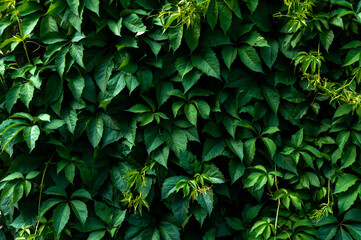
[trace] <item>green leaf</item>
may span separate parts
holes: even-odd
[[[340,193],[338,199],[338,206],[340,213],[341,213],[347,210],[353,205],[356,200],[359,193],[358,188],[354,187],[352,187],[345,192]]]
[[[65,122],[70,133],[74,134],[74,131],[77,124],[78,118],[77,119],[77,114],[75,110],[76,109],[70,108],[65,108],[62,113],[62,117]]]
[[[277,148],[274,142],[272,142],[274,141],[266,137],[263,137],[261,138],[267,148],[269,153],[271,157],[272,158],[273,158],[276,152],[276,148]]]
[[[193,65],[192,65],[191,61],[184,57],[179,57],[175,62],[175,67],[181,76],[182,78],[193,69]]]
[[[303,128],[302,128],[298,131],[293,135],[292,134],[291,141],[292,145],[297,148],[300,147],[303,141]]]
[[[280,95],[277,89],[276,88],[272,88],[267,85],[268,84],[263,84],[262,87],[262,92],[268,103],[274,113],[277,113],[280,103]]]
[[[87,239],[88,240],[100,240],[104,237],[107,232],[106,230],[97,230],[99,231],[95,231],[90,234]]]
[[[78,14],[78,8],[80,3],[79,0],[66,0],[70,9],[74,14],[78,16],[79,12]]]
[[[47,212],[53,207],[58,204],[62,202],[64,202],[64,200],[62,199],[55,198],[51,198],[47,200],[43,201],[39,212],[39,217],[40,217],[44,216],[46,212]]]
[[[171,149],[177,154],[179,154],[181,150],[186,150],[188,141],[186,131],[178,128],[174,128],[171,134],[164,132],[163,135],[162,134],[164,140]]]
[[[232,21],[232,13],[231,11],[226,4],[222,1],[218,1],[217,3],[218,3],[219,16],[220,26],[223,31],[224,31],[225,35],[226,33],[229,29],[231,25]]]
[[[241,177],[243,176],[245,171],[245,167],[241,162],[236,159],[231,159],[229,162],[229,171],[231,179],[231,184],[232,184],[236,181]]]
[[[164,141],[162,137],[159,133],[159,129],[154,127],[147,127],[144,131],[144,143],[145,143],[148,154],[149,154],[157,148],[162,144],[164,143]]]
[[[13,197],[13,199],[12,203],[14,204],[18,202],[23,196],[24,192],[24,185],[22,183],[18,182],[15,186],[12,193]]]
[[[87,132],[88,138],[90,142],[94,148],[98,146],[100,142],[103,135],[104,126],[103,119],[100,115],[97,114],[96,116],[92,117],[90,121],[87,126]]]
[[[1,182],[10,181],[16,179],[23,179],[24,177],[22,173],[18,172],[13,172],[15,173],[12,173],[7,176],[1,180]]]
[[[121,18],[117,21],[119,22],[116,22],[112,20],[107,23],[110,30],[117,36],[121,36],[121,31],[123,18]]]
[[[202,193],[198,195],[197,199],[196,199],[199,204],[206,210],[209,216],[211,215],[213,208],[213,193],[208,191],[203,193]]]
[[[99,7],[100,1],[98,0],[85,0],[85,7],[87,8],[98,15],[99,17]]]
[[[352,174],[347,174],[345,173],[338,177],[337,180],[335,188],[334,193],[335,194],[339,193],[344,192],[347,190],[356,183],[359,179],[358,177]]]
[[[60,235],[65,226],[68,222],[70,217],[70,208],[68,204],[66,203],[60,203],[54,210],[53,218],[54,220],[54,225],[55,231],[57,235]]]
[[[38,139],[40,135],[40,130],[38,126],[36,125],[32,125],[34,126],[27,127],[25,128],[23,133],[24,135],[24,139],[27,144],[29,148],[29,152],[30,152],[35,148],[35,144]]]
[[[173,224],[169,222],[163,221],[162,220],[159,226],[159,230],[160,234],[164,240],[180,240],[180,234],[177,227]]]
[[[225,182],[226,180],[224,176],[217,166],[213,164],[209,164],[205,165],[203,174],[210,178],[211,182],[215,184],[220,184]]]
[[[107,84],[112,72],[114,66],[113,59],[113,55],[109,55],[105,57],[104,57],[97,67],[96,68],[94,74],[94,76],[96,83],[102,92],[105,92]]]
[[[226,143],[230,150],[238,156],[239,160],[241,160],[242,162],[244,155],[244,149],[242,141],[238,141],[231,139],[226,139]]]
[[[230,70],[231,66],[232,62],[233,63],[237,56],[237,48],[235,48],[232,46],[225,46],[222,50],[221,54],[224,61],[224,62],[229,70]]]
[[[321,32],[320,35],[320,39],[322,44],[328,53],[329,48],[331,45],[334,39],[334,34],[332,30],[328,30],[328,31]]]
[[[277,58],[279,48],[278,46],[278,42],[275,40],[270,40],[269,42],[268,40],[269,46],[270,47],[264,47],[260,49],[260,54],[265,64],[271,69]]]
[[[35,88],[33,88],[35,87],[28,82],[24,84],[23,84],[21,88],[20,94],[20,98],[21,100],[26,106],[29,110],[29,104],[33,97]]]
[[[83,52],[84,50],[83,45],[79,44],[76,44],[74,43],[70,46],[69,51],[69,52],[72,57],[75,61],[80,67],[85,68],[83,61]]]
[[[252,14],[256,9],[258,5],[259,1],[260,0],[245,0],[243,1],[247,3],[246,4],[251,13]]]
[[[174,216],[181,225],[186,219],[188,214],[188,212],[190,199],[189,198],[185,198],[180,194],[176,194],[172,200],[171,205],[171,209]]]
[[[184,108],[184,110],[186,117],[190,123],[194,125],[195,127],[197,124],[197,111],[196,107],[192,104],[186,104]]]
[[[182,41],[183,33],[183,25],[180,26],[175,28],[168,29],[168,36],[170,43],[170,48],[172,48],[174,53],[180,46]]]
[[[161,149],[159,149],[154,152],[153,156],[154,160],[166,168],[167,168],[167,163],[169,155],[169,152],[170,150],[168,146],[165,146]]]
[[[151,110],[150,108],[142,104],[136,104],[134,105],[130,108],[126,110],[133,113],[143,113],[150,112]]]
[[[66,63],[66,56],[69,50],[69,49],[68,45],[67,47],[63,47],[56,56],[55,63],[55,65],[60,77],[63,78],[63,75],[65,71]]]
[[[242,62],[249,68],[253,71],[263,73],[261,62],[261,61],[257,52],[253,47],[249,46],[243,46],[239,48],[238,49],[238,53]]]
[[[66,77],[70,89],[75,99],[79,102],[81,98],[83,91],[85,87],[85,80],[83,76],[78,72],[70,74],[69,73]]]
[[[21,32],[23,36],[26,36],[33,32],[34,29],[37,24],[38,21],[42,15],[43,14],[35,13],[33,14],[28,16],[22,19],[21,26]]]
[[[347,103],[343,104],[339,107],[338,108],[335,113],[333,117],[335,118],[343,116],[349,114],[352,110],[353,108],[351,104],[345,104]]]
[[[1,147],[2,151],[0,152],[3,152],[6,148],[18,134],[26,128],[26,126],[18,125],[16,126],[14,126],[5,131],[2,135],[1,142]]]
[[[342,157],[341,162],[341,169],[345,168],[353,164],[356,160],[357,153],[356,152],[356,146],[349,146],[345,151]]]
[[[346,227],[348,231],[354,239],[361,239],[361,225],[359,224],[345,224],[345,228]]]
[[[198,45],[198,41],[200,36],[201,28],[201,27],[197,20],[191,27],[187,28],[186,29],[184,33],[185,40],[191,52],[192,52],[195,50]]]
[[[72,200],[70,203],[72,210],[76,216],[82,224],[83,225],[84,225],[87,219],[88,215],[88,211],[85,203],[79,200]]]
[[[19,98],[20,96],[21,85],[15,85],[6,93],[5,100],[5,105],[9,113],[11,112],[12,108]]]
[[[247,162],[251,162],[254,158],[256,151],[256,140],[258,139],[254,138],[252,138],[248,139],[244,144],[245,152],[246,159],[249,161]]]
[[[359,61],[360,57],[361,50],[359,49],[353,49],[349,50],[347,54],[343,65],[342,65],[343,67],[348,66],[358,61]]]
[[[174,176],[166,179],[165,180],[162,185],[161,192],[161,198],[164,199],[168,198],[170,195],[176,191],[176,185],[179,181],[184,180],[188,180],[188,178],[183,176]]]
[[[141,32],[145,32],[146,31],[146,27],[141,20],[137,14],[133,13],[131,13],[131,14],[124,18],[123,22],[124,26],[130,30],[131,31],[135,33]]]
[[[217,23],[218,19],[218,6],[217,1],[210,1],[208,7],[206,15],[207,22],[213,31]]]
[[[202,161],[208,161],[221,155],[222,155],[223,151],[224,151],[225,147],[224,141],[216,139],[211,138],[207,138],[205,142],[204,143],[202,157]]]
[[[73,163],[68,164],[65,168],[65,171],[64,169],[66,180],[67,178],[69,182],[72,183],[73,183],[73,182],[75,175],[75,164]]]
[[[217,56],[216,55],[210,48],[203,48],[197,53],[199,54],[193,54],[191,58],[192,64],[206,75],[214,77],[220,79],[220,68]]]

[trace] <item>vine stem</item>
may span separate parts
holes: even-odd
[[[28,61],[31,65],[31,61],[27,50],[26,44],[24,40],[24,37],[22,33],[20,21],[18,14],[17,12],[16,16],[19,29],[19,33],[21,38],[22,44],[23,42],[23,47]]]
[[[50,159],[45,163],[45,167],[43,172],[40,186],[39,198],[38,203],[38,216],[40,213],[41,201],[43,189],[44,187],[44,182],[45,176],[47,169],[53,158],[55,154],[55,152],[54,152]],[[35,230],[35,234],[37,233],[40,221],[40,217],[37,222]]]

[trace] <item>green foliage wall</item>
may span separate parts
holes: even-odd
[[[361,43],[359,36],[361,1],[331,0],[292,0],[278,1],[256,0],[190,0],[174,1],[150,0],[0,0],[0,139],[1,143],[0,166],[0,239],[156,239],[172,240],[183,239],[361,239],[360,170],[361,125],[360,118]]]

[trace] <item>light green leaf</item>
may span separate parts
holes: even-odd
[[[188,178],[183,176],[175,176],[165,179],[165,180],[162,185],[161,192],[161,196],[162,200],[167,198],[173,193],[176,191],[176,184],[180,181],[186,179],[184,180],[188,180]]]
[[[38,139],[40,135],[40,130],[38,126],[36,125],[35,125],[25,128],[23,133],[24,135],[24,139],[27,144],[29,148],[29,152],[30,152],[35,148],[35,144]]]
[[[203,48],[197,53],[199,54],[193,54],[191,58],[192,64],[197,68],[207,75],[210,76],[220,79],[220,68],[217,56],[216,55],[210,48]]]
[[[125,111],[128,111],[134,113],[143,113],[150,112],[151,110],[150,108],[142,104],[136,104],[134,105],[130,108]]]
[[[22,173],[18,172],[13,172],[15,173],[12,173],[7,176],[1,180],[1,182],[10,181],[16,179],[23,179],[24,177]]]
[[[345,103],[343,104],[339,107],[337,109],[333,117],[333,118],[337,118],[348,114],[352,111],[353,107],[351,104],[350,104]]]
[[[242,62],[249,68],[254,71],[257,72],[263,73],[261,62],[261,61],[256,50],[253,47],[249,46],[243,46],[239,48],[238,49],[238,53],[240,57]]]

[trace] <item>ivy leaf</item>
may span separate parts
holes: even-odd
[[[273,158],[276,152],[276,148],[277,148],[274,142],[272,142],[274,141],[266,137],[262,137],[262,140],[267,148],[269,153],[271,157],[272,158]]]
[[[269,46],[270,47],[262,47],[260,50],[260,54],[265,64],[271,69],[277,58],[279,46],[278,48],[278,42],[275,40],[270,40],[269,42],[268,40]]]
[[[245,166],[239,161],[235,159],[231,159],[229,162],[229,171],[231,179],[231,184],[232,184],[236,181],[241,177],[244,175],[245,170]]]
[[[62,117],[66,124],[69,131],[70,132],[73,134],[78,120],[76,110],[70,107],[66,108],[65,108],[62,113]]]
[[[264,73],[262,69],[261,61],[257,52],[253,47],[249,46],[243,46],[239,48],[238,49],[238,53],[240,57],[242,62],[249,68],[253,71],[257,72]]]
[[[331,45],[334,39],[334,34],[332,30],[328,30],[328,31],[321,32],[320,35],[320,39],[322,44],[328,53],[329,48]]]
[[[274,113],[277,113],[280,103],[280,95],[277,89],[269,87],[267,84],[263,84],[262,87],[262,92],[265,98]]]
[[[36,125],[28,127],[25,128],[23,133],[24,135],[24,139],[27,144],[29,148],[29,152],[33,152],[31,151],[35,148],[35,144],[38,139],[40,135],[40,130],[38,126]]]
[[[193,65],[192,65],[191,61],[190,61],[184,57],[179,57],[175,62],[175,67],[181,76],[182,78],[189,72],[193,69]]]
[[[197,111],[196,107],[192,104],[186,104],[184,108],[184,110],[186,117],[189,121],[189,122],[195,126],[197,125]]]
[[[109,55],[105,57],[96,68],[94,74],[95,80],[97,84],[101,91],[101,92],[105,92],[108,81],[111,75],[112,70],[114,66],[113,60],[113,56],[111,55]]]
[[[222,154],[225,148],[225,146],[224,141],[216,139],[211,138],[207,138],[205,142],[204,143],[202,157],[202,161],[208,161]]]
[[[68,74],[66,77],[70,89],[75,99],[79,102],[81,98],[81,96],[85,87],[85,81],[83,77],[80,73],[76,72],[78,73],[72,74]]]
[[[93,231],[95,232],[90,233],[87,239],[88,240],[100,240],[104,237],[107,232],[106,230],[100,230],[96,231]]]
[[[180,194],[176,194],[172,200],[171,205],[171,209],[174,216],[181,225],[186,219],[188,214],[188,212],[190,199],[189,198],[185,198]]]
[[[22,35],[25,36],[26,36],[33,32],[33,31],[36,26],[38,21],[42,15],[43,14],[35,13],[28,16],[23,19],[22,18],[21,27]]]
[[[63,75],[65,71],[66,63],[66,56],[69,50],[69,47],[63,47],[59,52],[56,57],[55,61],[55,65],[60,77],[63,78]]]
[[[354,186],[355,187],[352,187],[345,192],[340,193],[338,199],[338,206],[340,213],[341,213],[347,210],[353,205],[356,200],[359,193],[359,192],[358,188]]]
[[[180,181],[186,179],[184,180],[188,180],[188,178],[183,176],[175,176],[165,179],[165,180],[162,185],[161,192],[161,198],[164,199],[168,198],[170,195],[176,191],[176,184]]]
[[[108,26],[111,31],[117,36],[121,36],[121,34],[122,22],[123,18],[121,18],[117,21],[119,22],[112,21],[108,21]]]
[[[66,203],[60,203],[54,210],[53,218],[54,220],[54,225],[55,231],[57,235],[60,235],[65,226],[68,222],[70,217],[70,208],[68,204]]]
[[[17,86],[13,86],[6,94],[5,99],[5,105],[9,113],[11,112],[12,108],[19,98],[20,96],[21,85],[15,85]]]
[[[232,62],[233,63],[237,56],[237,48],[235,48],[232,46],[225,46],[222,50],[221,54],[224,61],[224,62],[229,70],[230,70],[231,66]]]
[[[220,25],[221,29],[224,31],[225,35],[226,33],[229,29],[231,25],[232,21],[232,13],[226,4],[222,1],[218,1],[217,4],[218,2],[219,17]]]
[[[212,182],[212,183],[216,184],[220,184],[225,182],[226,180],[224,176],[217,166],[213,164],[208,164],[206,165],[205,165],[203,174],[209,177]]]

